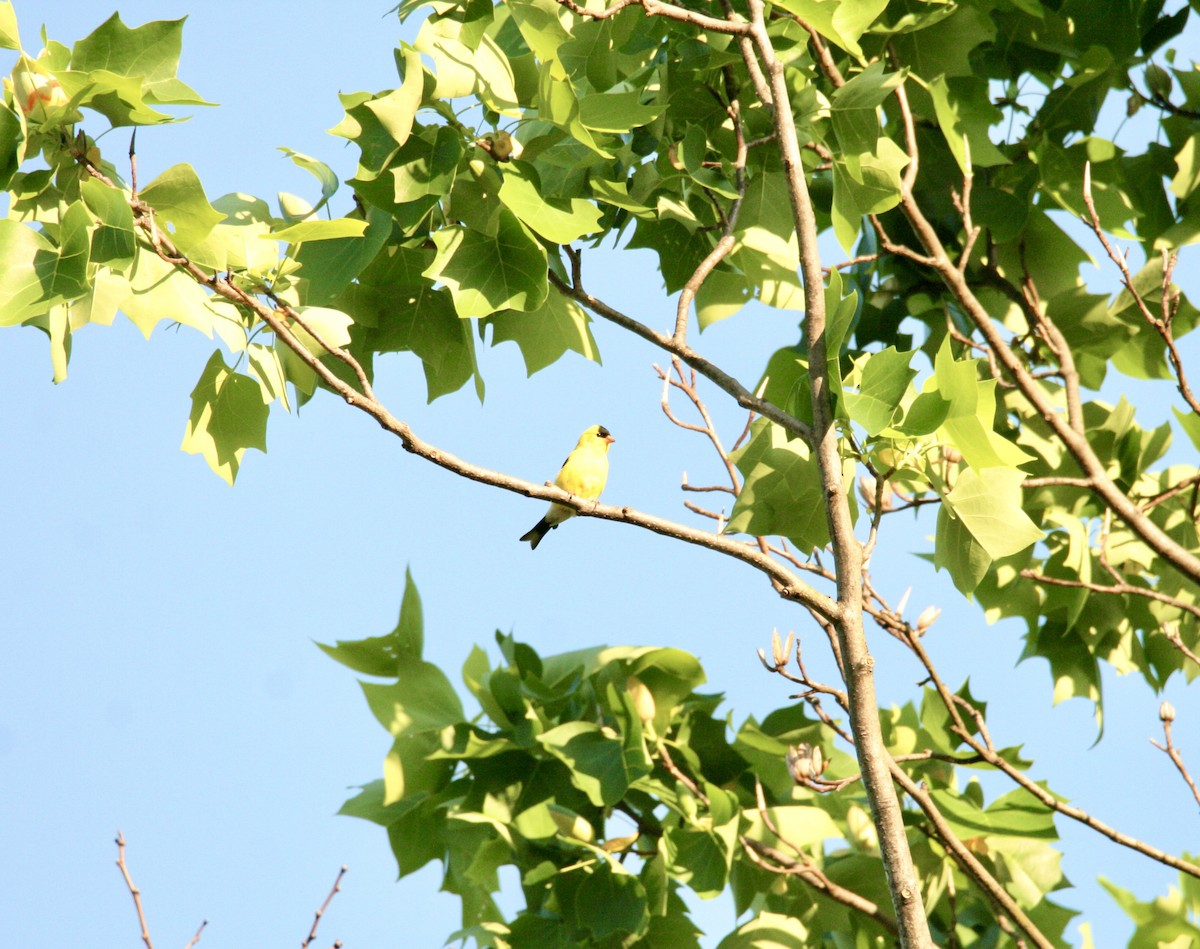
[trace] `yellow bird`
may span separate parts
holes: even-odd
[[[584,431],[575,447],[568,456],[555,480],[555,485],[577,498],[588,500],[598,500],[605,486],[608,473],[608,460],[607,455],[610,444],[615,440],[604,426],[596,425]],[[531,549],[535,549],[546,533],[577,513],[574,508],[552,502],[546,514],[533,528],[519,539],[530,542]]]

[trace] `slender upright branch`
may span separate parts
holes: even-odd
[[[116,863],[121,872],[134,903],[141,932],[141,937],[146,949],[154,949],[147,923],[141,898],[141,891],[134,883],[129,872],[125,857],[126,842],[119,830],[115,839],[118,849],[118,857]]]
[[[1200,806],[1200,791],[1185,765],[1181,754],[1173,741],[1171,731],[1173,722],[1175,718],[1175,710],[1171,703],[1164,701],[1160,707],[1160,718],[1163,728],[1165,745],[1151,739],[1152,744],[1168,756],[1191,791],[1196,802]]]
[[[301,944],[301,949],[307,949],[315,941],[319,925],[333,898],[341,889],[340,884],[348,869],[344,864],[340,868],[333,885],[321,906],[316,910],[309,934]],[[340,940],[334,946],[341,946]]]
[[[839,614],[833,619],[844,665],[856,751],[879,836],[881,853],[897,918],[901,945],[907,949],[932,945],[898,798],[889,773],[889,762],[879,723],[873,671],[874,661],[869,652],[863,625],[862,572],[863,551],[854,533],[846,486],[842,482],[842,463],[837,430],[833,422],[826,336],[825,290],[817,243],[816,219],[805,179],[784,64],[777,57],[766,26],[763,0],[749,0],[752,37],[771,87],[774,103],[772,114],[786,177],[800,251],[805,300],[805,332],[808,345],[816,456],[820,469],[824,502],[836,569]]]

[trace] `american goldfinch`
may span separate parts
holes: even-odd
[[[568,456],[555,480],[555,485],[577,498],[592,500],[598,499],[606,483],[608,472],[607,452],[614,439],[606,428],[596,424],[584,431],[575,447]],[[552,502],[546,514],[533,528],[519,539],[530,542],[531,549],[535,549],[546,533],[577,513],[571,507]]]

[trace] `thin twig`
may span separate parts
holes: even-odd
[[[1171,732],[1174,715],[1174,710],[1168,703],[1163,702],[1163,711],[1159,711],[1164,733],[1165,744],[1161,744],[1154,739],[1150,740],[1151,744],[1168,755],[1183,779],[1191,791],[1196,802],[1200,806],[1200,791],[1186,768],[1178,748],[1174,745]],[[1169,715],[1165,713],[1169,708]]]
[[[199,941],[204,930],[208,924],[208,920],[203,920],[196,932],[189,942],[185,945],[184,949],[192,949]]]
[[[344,864],[340,868],[333,885],[321,906],[315,912],[313,924],[307,937],[301,944],[301,949],[306,949],[315,941],[319,925],[334,896],[341,890],[340,884],[348,869]],[[340,945],[340,942],[334,944]]]
[[[787,840],[778,830],[771,818],[761,783],[756,779],[756,796],[758,813],[767,830],[796,854],[796,858],[742,834],[739,839],[748,854],[757,865],[774,873],[797,876],[810,886],[851,909],[871,918],[893,935],[897,933],[896,921],[875,903],[855,892],[832,881],[801,848]]]
[[[118,857],[116,863],[121,872],[134,903],[141,932],[141,937],[146,949],[153,949],[153,945],[146,921],[140,890],[134,883],[129,872],[125,857],[126,842],[121,831],[118,831],[115,841],[118,847]]]

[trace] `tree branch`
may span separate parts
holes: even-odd
[[[736,404],[778,424],[787,432],[812,444],[813,430],[803,422],[750,392],[746,387],[685,344],[677,342],[670,336],[657,332],[639,321],[611,307],[584,290],[579,279],[573,279],[574,286],[566,284],[551,270],[548,274],[550,283],[563,294],[579,303],[598,316],[621,327],[680,359],[733,398]],[[572,258],[575,264],[573,278],[578,276],[578,256]]]
[[[897,919],[902,947],[926,947],[932,943],[920,895],[920,888],[906,836],[900,804],[889,776],[889,762],[880,727],[873,668],[863,625],[862,570],[863,551],[855,536],[846,486],[842,484],[842,464],[837,427],[833,424],[826,338],[824,284],[817,242],[816,219],[804,175],[785,67],[777,57],[766,26],[763,0],[749,0],[752,37],[770,85],[774,102],[772,115],[784,168],[800,250],[805,300],[804,326],[809,353],[810,381],[814,416],[815,450],[821,474],[825,510],[836,569],[839,613],[834,623],[844,665],[856,751],[879,837],[882,858]]]
[[[118,847],[118,858],[116,862],[121,872],[134,903],[141,932],[141,937],[146,949],[153,949],[153,945],[144,913],[140,890],[134,883],[129,872],[125,857],[125,851],[126,843],[122,834],[119,830],[115,842]]]

